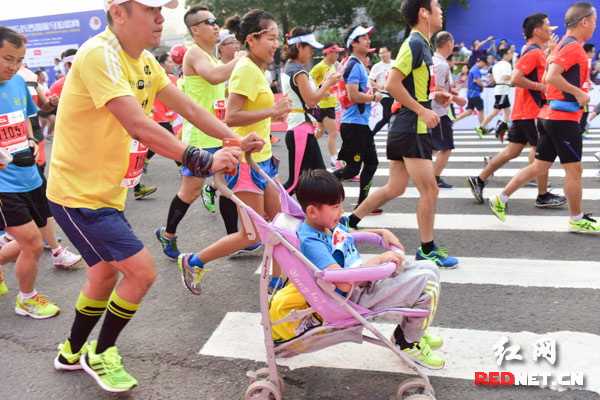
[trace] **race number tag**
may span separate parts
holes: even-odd
[[[336,227],[333,232],[332,238],[333,240],[333,251],[331,252],[335,252],[335,250],[339,250],[343,251],[344,245],[347,239],[347,233],[343,230],[338,227]]]
[[[9,113],[0,115],[0,145],[6,149],[11,154],[24,150],[28,148],[27,125],[22,109]]]
[[[121,183],[120,187],[133,187],[137,185],[140,181],[145,161],[148,148],[138,141],[132,139],[130,146],[129,167]]]
[[[221,99],[223,100],[218,100],[214,101],[214,106],[215,114],[218,119],[224,123],[225,123],[225,117],[226,113],[227,101],[226,99]]]
[[[429,97],[428,95],[429,100],[434,100],[435,96],[435,85],[436,87],[435,80],[435,67],[436,66],[432,65],[429,68],[430,76],[429,93]]]

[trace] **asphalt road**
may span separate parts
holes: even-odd
[[[179,172],[173,162],[157,156],[150,162],[149,173],[143,176],[144,185],[158,185],[158,192],[137,202],[130,192],[126,208],[126,215],[134,230],[154,255],[158,276],[139,310],[117,341],[126,369],[141,382],[127,394],[104,393],[84,371],[58,372],[52,366],[57,345],[66,339],[72,320],[74,305],[85,279],[83,265],[68,271],[54,269],[49,251],[40,258],[37,289],[61,307],[61,314],[55,318],[39,321],[17,316],[12,309],[18,292],[12,264],[5,276],[9,289],[8,295],[0,298],[0,399],[32,399],[242,399],[249,382],[245,371],[263,367],[264,363],[241,358],[200,355],[200,351],[229,311],[259,313],[258,289],[259,275],[254,274],[261,257],[227,258],[210,263],[210,272],[204,276],[202,296],[191,296],[181,285],[177,264],[165,258],[154,236],[154,229],[165,225],[169,205],[180,184]],[[434,323],[434,327],[464,329],[474,332],[497,331],[517,334],[523,331],[538,333],[565,331],[586,334],[591,343],[598,343],[600,311],[595,305],[600,296],[600,289],[592,287],[570,287],[569,267],[565,266],[563,287],[544,286],[544,275],[539,275],[539,284],[515,285],[488,283],[443,283],[441,300]],[[436,232],[436,240],[449,248],[451,254],[461,257],[510,258],[591,262],[594,279],[600,274],[597,237],[569,234],[565,232],[528,232],[526,225],[522,230],[511,231],[447,229]],[[382,370],[355,369],[345,363],[335,367],[279,368],[286,384],[285,399],[394,399],[398,384],[409,376]],[[473,380],[434,376],[432,380],[438,399],[598,399],[598,392],[580,390],[558,391],[533,387],[475,387]],[[202,249],[225,233],[219,214],[210,214],[199,201],[190,208],[178,231],[180,249],[185,252]],[[476,204],[472,198],[438,200],[438,214],[490,215],[487,206]],[[511,200],[509,215],[562,216],[566,226],[567,209],[541,210],[533,207],[533,200]],[[415,213],[417,198],[403,198],[391,201],[384,208],[385,213]],[[419,244],[417,231],[413,229],[393,229],[405,246],[408,254],[414,254]],[[274,146],[274,153],[281,158],[281,178],[287,178],[287,155],[283,140]],[[599,347],[582,345],[578,348],[582,355],[593,355],[600,364]],[[584,200],[584,211],[600,213],[598,197]],[[490,193],[506,184],[509,178],[491,178],[486,191]],[[463,177],[447,177],[446,182],[462,188],[467,187]],[[447,168],[481,168],[482,164],[455,162]],[[599,188],[600,178],[584,178],[584,188]],[[249,348],[264,348],[262,340],[240,344]],[[345,208],[348,212],[357,198],[346,198]],[[379,175],[372,186],[382,186],[387,179]],[[584,162],[584,168],[598,169],[598,162]],[[563,179],[551,178],[560,193]],[[357,187],[358,183],[347,183],[346,187]],[[98,326],[90,337],[97,337]],[[325,154],[325,140],[320,141]],[[283,139],[283,132],[274,135]],[[448,361],[453,354],[444,354]]]

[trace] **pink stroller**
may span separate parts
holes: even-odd
[[[241,209],[240,217],[249,231],[248,236],[252,239],[256,237],[249,219],[254,222],[265,248],[261,269],[260,298],[262,321],[267,357],[267,368],[247,372],[252,381],[246,392],[246,399],[283,399],[284,381],[277,372],[276,357],[283,358],[315,351],[343,342],[361,343],[365,341],[390,349],[412,369],[421,378],[410,378],[399,384],[396,397],[401,400],[435,399],[435,394],[427,376],[421,369],[372,325],[371,321],[395,314],[410,317],[425,317],[429,315],[429,310],[404,308],[385,309],[375,312],[355,304],[336,292],[334,282],[348,282],[373,281],[389,277],[396,271],[396,263],[389,263],[376,266],[328,270],[320,270],[300,252],[300,244],[296,232],[305,217],[301,208],[288,194],[282,185],[269,178],[247,153],[250,166],[278,189],[281,197],[282,212],[270,223],[244,203],[228,189],[223,180],[222,172],[217,173],[214,180],[220,193],[235,202]],[[270,322],[270,296],[268,291],[270,267],[273,257],[279,262],[282,270],[306,300],[310,308],[299,310],[294,310],[281,320]],[[323,320],[322,324],[309,330],[298,337],[285,341],[274,341],[271,327],[279,323],[298,321],[316,312]],[[380,235],[364,232],[353,232],[355,242],[365,242],[385,247]],[[362,335],[365,328],[376,337]]]

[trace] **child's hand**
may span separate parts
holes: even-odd
[[[404,261],[404,255],[397,252],[392,251],[388,251],[388,252],[383,253],[373,258],[372,261],[376,264],[374,265],[382,264],[390,262],[394,262],[397,266],[401,266]]]
[[[387,250],[391,250],[392,245],[399,248],[400,249],[404,252],[406,251],[405,250],[403,246],[400,242],[398,238],[390,231],[386,229],[382,229],[381,235],[384,241]]]

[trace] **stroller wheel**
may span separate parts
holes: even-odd
[[[425,384],[424,380],[420,378],[411,378],[402,382],[399,386],[397,392],[397,400],[407,400],[430,399],[435,398],[435,392],[432,386],[431,389],[431,396],[424,395]]]
[[[247,374],[250,378],[251,379],[251,383],[253,383],[257,381],[270,381],[269,370],[268,368],[261,368],[257,370],[249,372]],[[282,377],[278,372],[277,377],[278,375],[279,385],[280,391],[283,392],[285,387],[285,383]]]
[[[277,388],[275,384],[269,381],[260,380],[251,384],[248,388],[246,392],[246,400],[282,400],[282,395],[281,391]]]

